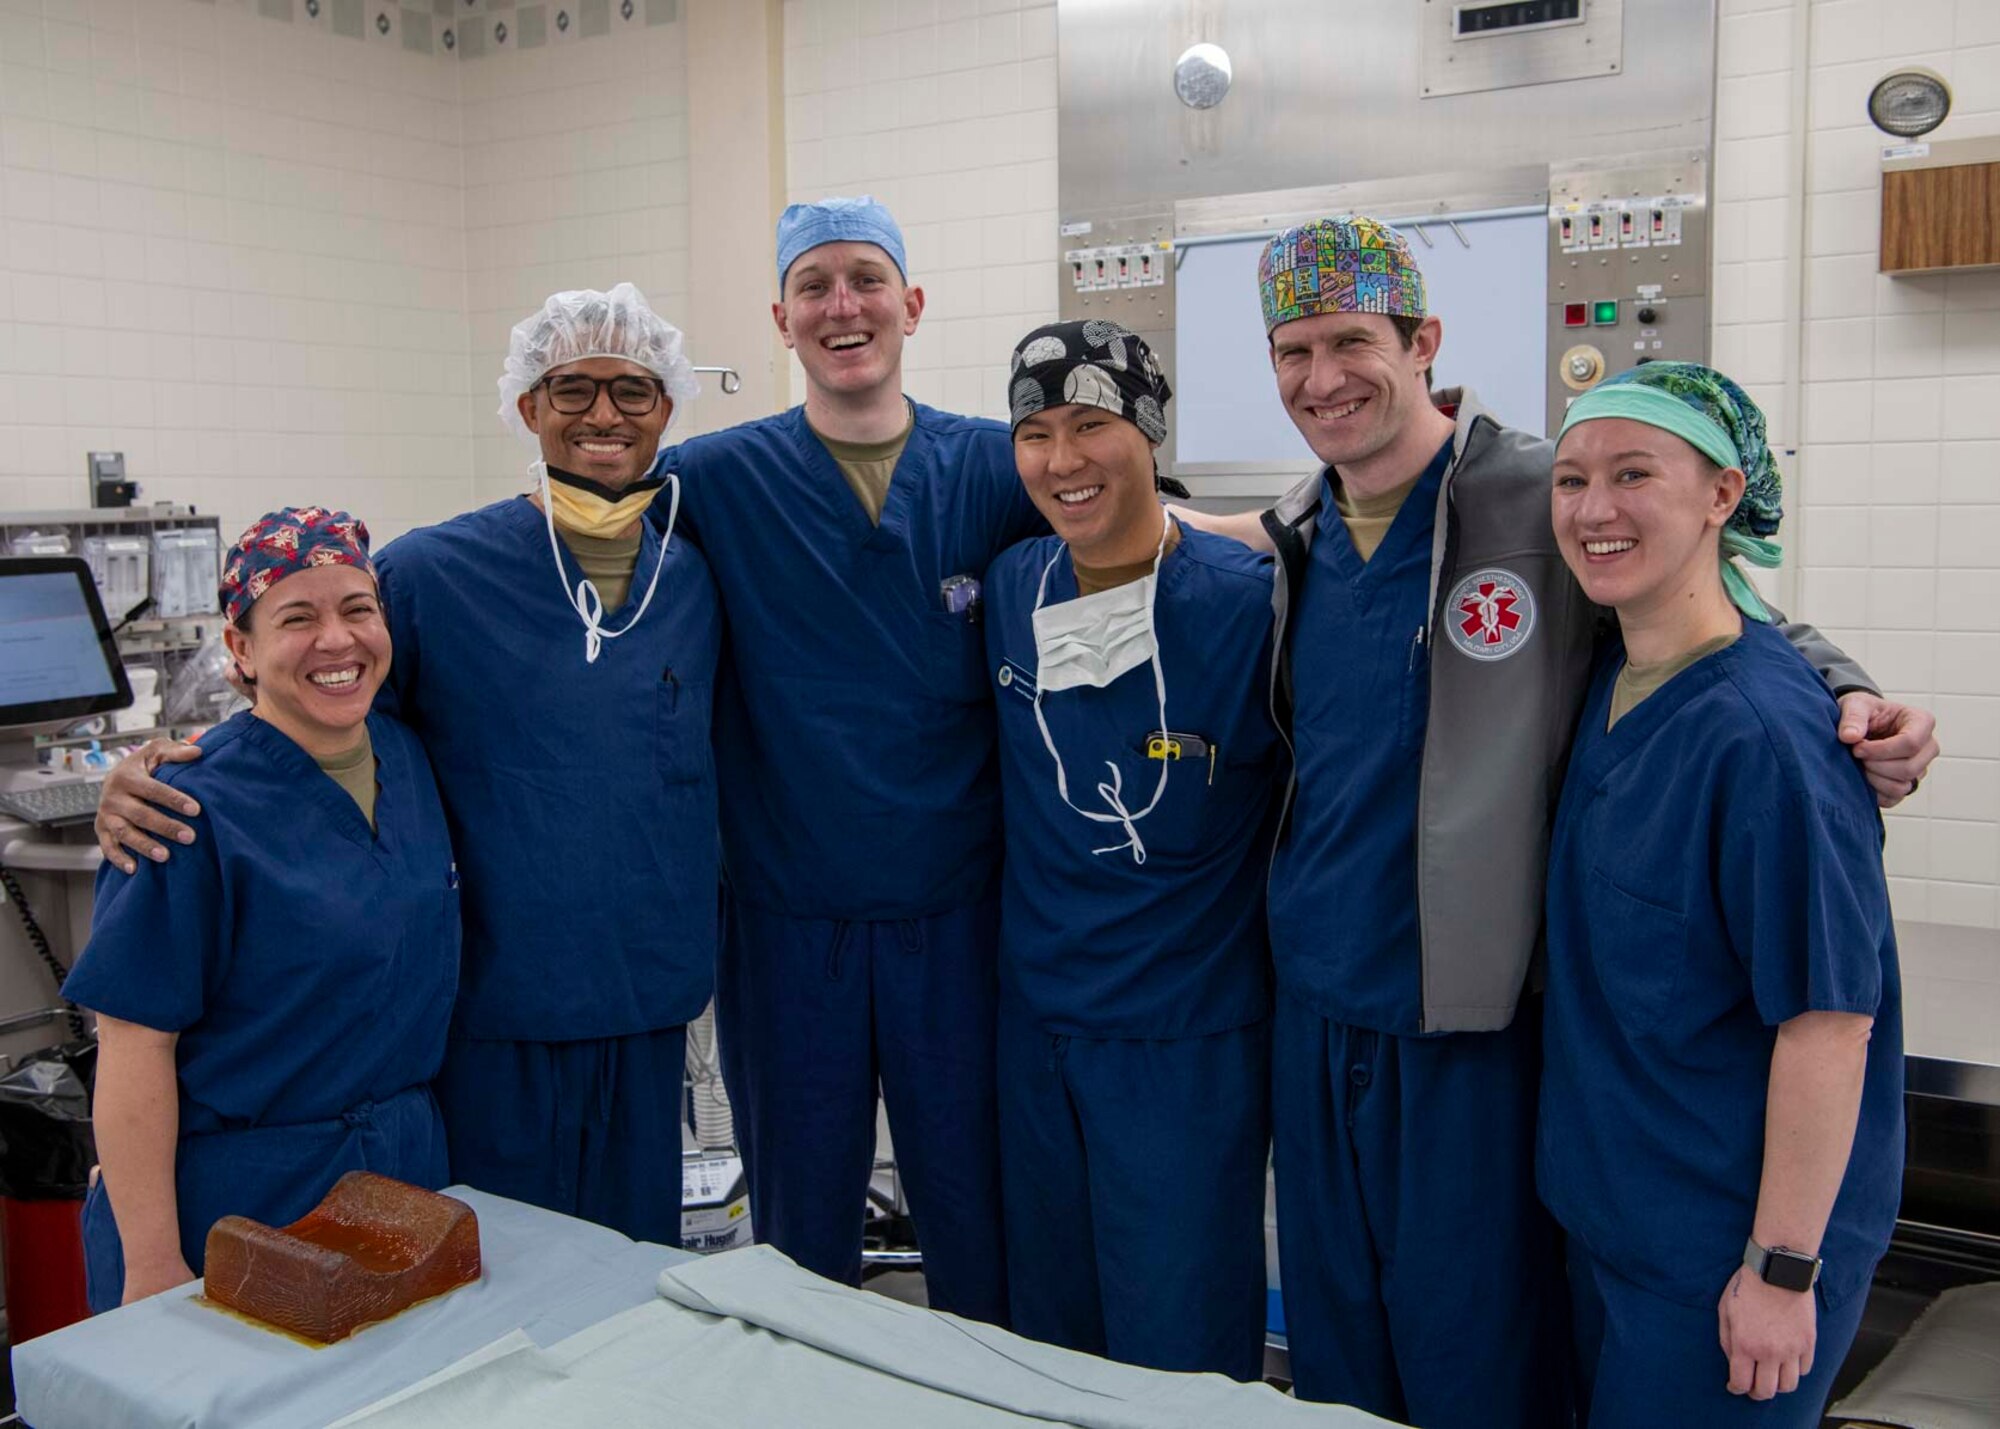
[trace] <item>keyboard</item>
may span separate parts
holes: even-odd
[[[71,780],[64,782],[0,793],[0,813],[35,825],[58,826],[87,822],[95,818],[102,784],[93,780]]]

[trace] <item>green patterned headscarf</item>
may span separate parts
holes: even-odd
[[[1737,607],[1752,618],[1768,623],[1772,616],[1732,557],[1766,569],[1780,564],[1781,546],[1773,539],[1782,520],[1781,479],[1766,440],[1766,424],[1762,412],[1735,381],[1706,365],[1683,362],[1651,362],[1613,376],[1572,401],[1557,439],[1583,421],[1620,417],[1650,425],[1678,436],[1719,466],[1740,468],[1746,479],[1745,492],[1720,536],[1724,587]]]

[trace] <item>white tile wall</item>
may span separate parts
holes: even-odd
[[[464,407],[466,335],[457,65],[259,18],[252,7],[181,0],[7,0],[0,4],[0,504],[17,507],[82,505],[84,451],[122,448],[147,497],[191,501],[237,526],[282,501],[332,501],[354,508],[382,538],[465,505],[469,489]]]
[[[522,489],[532,452],[498,425],[496,387],[511,328],[555,291],[633,282],[662,315],[684,327],[688,291],[689,207],[685,19],[629,28],[608,42],[594,41],[490,54],[462,66],[464,182],[465,308],[468,318],[469,374],[464,416],[471,438],[474,497],[480,504]]]
[[[1021,334],[1056,317],[1056,12],[1049,0],[786,0],[784,4],[787,186],[793,202],[869,191],[893,209],[905,233],[912,279],[926,290],[926,314],[906,350],[906,390],[917,399],[955,411],[1004,417],[1007,357]]]
[[[1904,947],[1911,1050],[2000,1062],[2000,793],[2000,273],[1894,278],[1877,274],[1881,134],[1866,122],[1866,92],[1889,70],[1914,61],[1943,73],[1954,86],[1954,111],[1936,139],[2000,134],[2000,4],[1990,0],[1724,0],[1719,55],[1715,354],[1724,365],[1753,355],[1770,316],[1746,297],[1795,256],[1804,270],[1799,352],[1785,355],[1802,378],[1802,422],[1784,412],[1782,380],[1750,371],[1780,441],[1803,444],[1788,466],[1788,558],[1798,563],[1801,612],[1845,641],[1891,689],[1936,711],[1946,754],[1918,794],[1888,819],[1887,858]],[[1790,101],[1796,7],[1808,9],[1807,122],[1802,165],[1791,144],[1789,106],[1774,129],[1774,95]],[[1805,201],[1802,252],[1784,252],[1784,208],[1797,196]]]

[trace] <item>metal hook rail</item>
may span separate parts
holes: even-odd
[[[719,374],[719,386],[724,395],[735,395],[741,388],[741,377],[735,368],[724,365],[708,366],[697,365],[692,368],[692,372]]]

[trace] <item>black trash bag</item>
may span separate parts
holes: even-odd
[[[0,1195],[22,1200],[82,1200],[96,1156],[90,1121],[90,1098],[98,1046],[93,1039],[31,1053],[0,1079]]]

